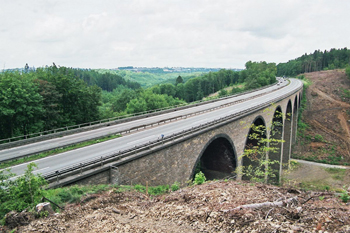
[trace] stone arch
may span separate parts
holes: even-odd
[[[197,159],[196,164],[192,172],[192,179],[198,171],[202,171],[207,179],[208,180],[225,178],[229,176],[232,176],[236,169],[238,163],[236,150],[232,141],[230,137],[226,134],[218,134],[209,140],[203,148],[198,158]]]
[[[260,139],[265,138],[266,138],[267,133],[266,132],[266,124],[264,118],[261,116],[257,116],[254,120],[250,126],[249,132],[248,132],[245,145],[245,150],[242,160],[242,166],[247,168],[250,164],[255,169],[258,165],[259,167],[259,162],[257,160],[262,156],[266,156],[266,154],[262,155],[257,151],[255,150],[259,147],[267,145],[265,144],[261,144],[261,143]],[[248,155],[246,151],[250,149],[256,151]],[[243,174],[242,179],[248,179],[248,177],[244,175]]]
[[[279,183],[280,177],[279,175],[281,171],[280,170],[280,166],[282,155],[283,123],[283,114],[281,106],[277,106],[275,111],[273,117],[271,124],[269,138],[269,160],[272,162],[277,162],[270,165],[272,170],[271,171],[273,175],[269,176],[268,178],[269,182],[274,183]]]
[[[290,99],[288,102],[284,116],[285,116],[284,123],[283,138],[284,142],[283,145],[282,164],[282,168],[286,168],[285,165],[287,165],[290,159],[291,144],[292,122],[292,104]]]
[[[297,130],[297,126],[298,112],[299,107],[297,106],[299,105],[298,102],[298,95],[295,96],[293,111],[292,118],[292,128],[293,126],[292,135],[292,145],[294,145],[296,141],[296,139],[297,133],[296,135]]]

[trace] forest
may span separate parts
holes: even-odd
[[[24,68],[16,71],[4,71],[0,73],[0,139],[8,138],[78,124],[139,112],[156,109],[188,103],[202,99],[210,94],[221,90],[226,87],[239,84],[241,85],[232,89],[231,93],[221,91],[222,94],[233,94],[271,84],[276,82],[277,67],[275,63],[257,62],[248,61],[245,65],[247,69],[240,71],[235,71],[223,69],[217,72],[211,72],[198,76],[183,77],[179,76],[175,79],[171,79],[171,83],[161,83],[148,88],[142,88],[140,84],[126,79],[114,73],[103,72],[87,69],[76,69],[53,65],[35,69],[31,69],[27,64]]]
[[[302,73],[306,73],[311,72],[325,70],[341,69],[346,68],[346,66],[350,64],[350,51],[346,47],[342,49],[335,49],[333,48],[329,51],[326,50],[323,52],[319,50],[315,50],[312,54],[305,54],[293,60],[291,60],[285,63],[279,63],[277,66],[277,76],[295,76]]]

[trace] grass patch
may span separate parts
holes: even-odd
[[[89,195],[103,192],[108,190],[113,189],[114,192],[119,193],[126,192],[135,191],[143,193],[146,193],[146,187],[138,184],[133,186],[121,185],[111,185],[104,184],[100,185],[89,185],[83,186],[75,185],[67,187],[52,189],[44,190],[43,196],[62,207],[70,203],[77,203],[81,201],[85,197]],[[171,190],[169,185],[161,185],[157,186],[152,186],[148,187],[148,195],[155,196],[167,193]],[[59,208],[54,205],[51,205],[55,211],[59,211]],[[177,185],[179,183],[174,183]]]
[[[327,158],[321,159],[318,158],[317,155],[307,156],[305,156],[293,154],[294,155],[293,158],[298,159],[315,162],[327,164],[338,165],[347,165],[347,163],[343,163],[342,161],[342,157],[340,156],[333,156],[329,155]]]
[[[334,191],[335,189],[329,185],[320,180],[320,181],[305,182],[305,181],[300,183],[300,188],[306,191]]]
[[[48,151],[41,153],[18,159],[6,162],[0,164],[0,169],[8,168],[9,167],[20,164],[36,160],[42,158],[61,153],[80,148],[95,144],[113,139],[120,137],[122,136],[118,134],[116,135],[112,135],[108,136],[98,139],[88,141],[69,146],[63,148],[59,148]]]
[[[76,185],[67,187],[52,189],[44,190],[44,191],[43,195],[50,200],[57,204],[61,206],[61,207],[68,203],[76,203],[81,201],[82,197],[86,196],[90,194],[101,193],[99,192],[105,191],[113,187],[113,186],[103,184],[105,185],[98,185],[80,186]],[[52,206],[55,211],[59,210],[59,208],[54,205],[52,205]]]
[[[335,168],[325,168],[325,169],[328,173],[332,174],[332,178],[338,180],[343,180],[345,176],[346,170],[347,169]]]

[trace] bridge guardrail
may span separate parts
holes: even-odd
[[[189,117],[204,113],[210,111],[225,107],[239,103],[264,95],[264,93],[260,93],[262,94],[259,94],[243,100],[239,100],[224,104],[214,107],[196,112],[187,114],[186,115],[182,115],[178,117],[170,118],[163,120],[159,121],[159,122],[142,125],[125,130],[120,132],[116,132],[104,135],[104,137],[107,136],[111,135],[122,134],[123,132],[128,133],[129,133],[136,130],[137,131],[140,129],[145,128],[151,126],[157,125],[168,122],[169,121],[186,118]],[[44,150],[37,152],[29,153],[25,155],[21,155],[14,157],[13,157],[6,159],[0,159],[0,163],[22,158],[27,157],[31,155],[41,153],[54,149],[56,148],[51,148],[49,149]],[[64,146],[64,147],[68,147],[68,146],[76,144],[77,143],[69,143]],[[96,139],[101,137],[96,137],[98,138],[94,138],[85,140],[86,141]],[[57,148],[63,147],[61,146],[57,146]],[[84,140],[83,140],[79,142],[84,142]],[[277,88],[276,90],[280,89],[281,88]]]
[[[219,123],[223,123],[228,120],[232,120],[233,118],[240,117],[245,114],[255,110],[256,111],[268,106],[275,102],[276,102],[289,96],[300,90],[302,86],[297,89],[289,92],[281,96],[275,98],[267,102],[251,108],[242,111],[234,114],[228,115],[200,125],[187,130],[184,130],[175,134],[175,133],[169,136],[165,136],[164,138],[155,140],[144,144],[138,145],[132,148],[127,149],[123,151],[119,151],[111,152],[105,155],[100,157],[87,160],[82,162],[78,164],[74,164],[63,168],[54,172],[43,173],[44,178],[48,180],[57,179],[61,176],[75,171],[77,173],[82,172],[82,169],[86,168],[90,169],[96,167],[101,166],[105,163],[107,163],[120,160],[121,159],[144,150],[148,150],[153,147],[161,145],[167,142],[174,141],[175,139],[183,137],[187,135],[192,134],[196,131],[215,125]]]
[[[24,143],[21,145],[31,143],[30,139],[37,139],[37,141],[41,141],[40,138],[43,140],[47,139],[42,136],[46,136],[59,133],[64,132],[68,135],[76,133],[77,128],[78,129],[83,131],[87,131],[95,128],[90,128],[93,126],[97,126],[96,128],[103,127],[107,124],[112,123],[116,123],[118,121],[125,120],[124,122],[132,121],[135,117],[145,115],[149,115],[154,114],[154,115],[162,114],[164,111],[171,110],[175,111],[191,107],[200,105],[214,102],[226,99],[235,97],[246,94],[273,86],[274,84],[255,89],[233,95],[228,95],[221,98],[216,99],[207,101],[196,101],[189,104],[185,104],[167,107],[143,112],[110,118],[91,122],[74,125],[68,126],[40,132],[24,135],[19,136],[0,140],[0,145],[8,144],[19,141],[23,141],[28,140],[28,143]],[[2,149],[9,148],[10,147],[5,147]],[[155,114],[154,113],[159,113]]]

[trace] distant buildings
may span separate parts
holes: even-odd
[[[119,67],[115,70],[127,70],[136,72],[140,72],[159,73],[185,73],[202,72],[206,73],[211,71],[214,72],[218,71],[222,69],[228,69],[226,68],[213,68],[193,67],[139,67],[127,66],[125,67]],[[242,69],[230,68],[228,70],[240,71]]]

